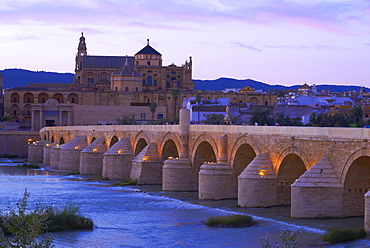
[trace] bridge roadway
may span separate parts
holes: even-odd
[[[39,132],[41,140],[29,146],[29,160],[43,162],[62,170],[75,170],[83,174],[100,174],[110,179],[134,179],[139,184],[161,184],[164,190],[187,191],[198,190],[200,199],[215,199],[238,198],[238,204],[242,207],[264,207],[278,205],[291,205],[291,216],[299,218],[332,218],[365,215],[365,207],[365,194],[370,187],[370,150],[369,145],[370,129],[362,128],[292,127],[220,125],[189,125],[189,111],[182,109],[180,113],[180,125],[126,125],[46,127]]]

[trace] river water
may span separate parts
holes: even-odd
[[[318,244],[323,231],[331,226],[356,227],[363,227],[363,218],[353,218],[322,220],[311,220],[293,219],[289,217],[289,207],[254,208],[248,209],[236,207],[236,200],[209,201],[205,200],[197,200],[197,192],[162,192],[160,186],[113,186],[108,182],[95,182],[83,180],[80,176],[45,175],[44,171],[14,168],[11,163],[2,163],[0,167],[0,210],[6,210],[8,202],[15,203],[22,198],[25,188],[30,192],[29,204],[30,208],[37,202],[42,202],[46,204],[61,207],[67,202],[71,202],[80,206],[80,212],[83,216],[91,218],[94,222],[95,226],[93,230],[77,230],[52,233],[54,239],[53,244],[57,247],[260,247],[259,242],[260,238],[268,234],[273,248],[282,230],[288,229],[295,231],[302,228],[302,233],[297,237],[303,247],[311,247]],[[253,216],[259,223],[251,227],[241,228],[214,228],[205,226],[202,222],[209,217],[242,212]],[[360,240],[331,247],[370,247],[370,238]]]

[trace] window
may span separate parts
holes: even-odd
[[[115,91],[118,91],[118,87],[115,87]]]
[[[45,103],[45,98],[42,98],[41,101],[43,103]]]
[[[154,86],[157,86],[157,80],[154,80],[153,83]]]
[[[177,88],[180,88],[181,86],[181,82],[179,81],[177,81]]]
[[[174,71],[172,71],[171,74],[176,74],[176,72]]]
[[[169,88],[170,88],[170,82],[168,81],[166,81],[166,87]]]
[[[88,78],[88,83],[92,83],[93,85],[94,81],[94,78]]]
[[[152,76],[148,76],[147,79],[147,85],[153,86],[152,85]]]
[[[146,114],[144,113],[142,113],[140,114],[141,120],[145,120],[146,118]]]
[[[180,74],[179,76],[178,74],[177,78],[181,78]]]
[[[27,99],[27,103],[30,103],[31,102],[31,98],[29,96]]]
[[[265,101],[265,105],[268,105],[268,103],[269,102]]]
[[[146,80],[144,78],[142,81],[142,86],[145,86],[146,82]]]
[[[129,87],[125,87],[125,92],[128,92],[129,91]]]
[[[152,75],[155,77],[157,77],[157,74]]]
[[[147,61],[147,66],[150,66],[150,61]]]
[[[157,117],[157,119],[163,119],[163,114],[158,114]]]
[[[135,91],[138,92],[138,87],[137,88],[136,86]]]
[[[147,73],[152,73],[152,71],[150,70],[148,70]]]

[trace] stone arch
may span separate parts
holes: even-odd
[[[34,95],[32,93],[28,92],[24,94],[23,98],[23,102],[26,103],[34,103]]]
[[[290,154],[295,154],[299,157],[300,157],[303,162],[305,166],[306,170],[309,170],[313,165],[309,162],[308,157],[302,150],[297,148],[298,147],[289,147],[282,151],[279,156],[274,165],[275,172],[277,173],[282,162],[285,157]]]
[[[19,115],[19,106],[17,104],[13,104],[10,109],[11,111],[11,115],[15,115],[13,116]]]
[[[169,132],[165,134],[159,146],[159,155],[162,159],[162,161],[166,160],[169,156],[173,157],[177,157],[179,156],[180,146],[180,142],[178,138],[177,138],[175,134]],[[175,146],[177,155],[174,155],[174,152],[170,152],[170,155],[168,152],[164,152],[164,149],[169,147],[165,147],[165,146],[168,141],[172,141],[174,146]]]
[[[57,100],[59,103],[64,103],[64,96],[60,93],[56,93],[53,95],[53,99]]]
[[[344,184],[348,171],[355,160],[363,156],[370,156],[370,149],[364,148],[360,148],[362,149],[357,150],[350,155],[346,161],[341,172],[340,176],[340,180],[342,184]]]
[[[59,140],[59,145],[65,144],[65,141],[63,137],[60,137]]]
[[[165,143],[162,149],[161,157],[160,157],[162,162],[170,157],[177,158],[179,157],[179,151],[175,143],[172,139],[168,139]]]
[[[85,76],[85,83],[88,84],[94,85],[95,83],[95,81],[96,77],[94,73],[90,72],[88,72]]]
[[[110,78],[108,73],[107,72],[103,72],[99,74],[98,79],[100,80],[104,79],[109,80],[109,78]]]
[[[364,216],[364,210],[365,200],[364,195],[370,188],[370,155],[362,155],[353,160],[351,164],[346,172],[345,176],[343,194],[343,217],[356,216]]]
[[[254,104],[258,104],[259,102],[259,100],[255,97],[251,97],[249,101],[250,103]]]
[[[38,96],[38,103],[45,103],[49,98],[49,96],[45,93],[40,93]]]
[[[144,138],[140,138],[142,139],[139,139],[135,146],[134,153],[135,158],[148,144],[146,140]]]
[[[229,160],[231,165],[233,166],[235,158],[236,155],[240,147],[245,144],[249,145],[253,150],[255,154],[256,155],[261,154],[261,151],[256,141],[251,137],[244,135],[237,139],[232,148],[230,154],[230,158]]]
[[[192,162],[193,172],[192,177],[194,185],[195,185],[194,188],[198,188],[199,180],[199,173],[201,165],[205,162],[209,162],[216,163],[217,159],[216,155],[217,153],[209,142],[210,141],[204,140],[203,139],[199,141],[195,147],[194,152],[192,158],[193,158]]]
[[[109,148],[113,146],[115,143],[119,141],[119,138],[115,135],[111,138]]]
[[[193,146],[192,145],[191,154],[191,159],[193,162],[195,154],[197,149],[195,148],[199,147],[200,144],[205,141],[209,143],[211,146],[213,150],[217,157],[218,151],[217,144],[216,142],[208,133],[204,132],[204,133],[200,135],[196,138]]]
[[[277,205],[291,205],[291,186],[307,169],[307,168],[302,158],[295,153],[291,152],[291,153],[286,154],[280,162],[279,167],[277,174],[276,191],[276,195]]]
[[[94,142],[96,139],[96,137],[94,135],[91,139],[91,140],[90,144]]]
[[[256,156],[257,155],[255,151],[251,145],[247,143],[245,143],[238,146],[238,148],[234,153],[231,165],[233,170],[233,177],[236,179],[252,161]]]
[[[78,104],[78,95],[74,93],[72,93],[68,95],[68,102],[71,103]]]
[[[134,156],[138,155],[143,148],[150,143],[149,139],[145,132],[141,131],[135,136],[134,140],[133,145]],[[146,144],[144,147],[142,147],[144,143],[141,141],[140,140],[144,140]],[[138,142],[140,141],[140,143]]]
[[[23,108],[23,115],[29,115],[30,117],[31,113],[31,104],[25,104]]]
[[[11,96],[11,103],[19,103],[19,94],[17,93],[12,93]]]

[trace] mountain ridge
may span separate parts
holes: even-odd
[[[64,73],[40,71],[32,71],[24,69],[13,68],[9,69],[0,70],[0,72],[3,76],[4,88],[24,87],[28,85],[28,83],[73,83],[74,73]],[[242,88],[246,86],[249,86],[257,90],[261,90],[267,92],[270,90],[298,89],[301,85],[284,86],[285,85],[272,85],[252,79],[238,79],[223,77],[217,79],[209,80],[193,79],[195,85],[195,89],[200,90],[223,90],[227,88]],[[349,85],[327,85],[317,85],[317,90],[329,90],[333,92],[360,91],[361,86]],[[368,92],[370,92],[369,88],[364,88]]]

